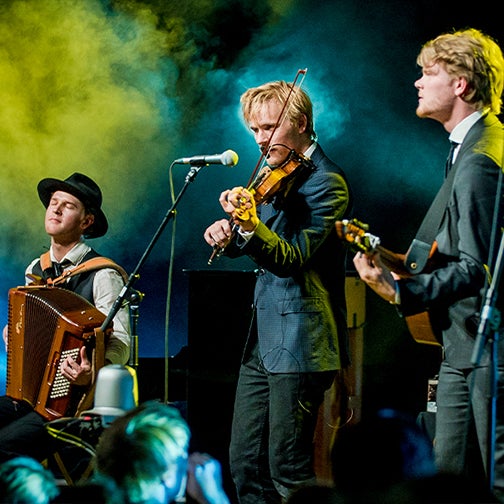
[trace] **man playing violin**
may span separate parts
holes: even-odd
[[[241,504],[280,503],[295,487],[315,481],[313,462],[313,440],[319,407],[338,370],[349,364],[345,293],[345,249],[335,232],[334,222],[350,213],[352,196],[344,172],[326,156],[317,141],[313,125],[312,102],[304,91],[283,81],[275,81],[247,90],[241,98],[243,116],[271,169],[282,165],[293,151],[308,160],[307,165],[266,203],[259,206],[255,191],[240,187],[222,192],[219,201],[229,218],[216,221],[205,230],[204,237],[209,246],[222,248],[225,255],[232,257],[247,255],[258,265],[254,296],[253,318],[242,360],[236,394],[230,449],[231,472]]]

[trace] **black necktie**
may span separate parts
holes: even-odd
[[[445,177],[447,176],[453,164],[453,158],[456,147],[457,149],[458,143],[451,141],[450,144],[451,144],[449,153],[446,161],[445,168]]]
[[[62,275],[64,269],[68,267],[71,263],[67,258],[60,263],[56,262],[53,262],[53,266],[55,277],[56,278]]]

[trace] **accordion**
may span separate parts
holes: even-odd
[[[12,398],[29,402],[38,413],[48,420],[52,420],[65,416],[72,416],[75,412],[80,397],[83,393],[83,386],[73,386],[61,373],[59,364],[68,356],[78,359],[81,348],[85,345],[87,350],[95,344],[95,329],[100,328],[106,316],[80,295],[62,288],[47,286],[27,286],[9,289],[7,369],[6,394]]]

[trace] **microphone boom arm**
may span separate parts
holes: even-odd
[[[202,166],[192,166],[186,176],[184,184],[171,207],[166,214],[136,266],[130,275],[128,280],[119,294],[112,307],[101,326],[100,330],[103,331],[108,327],[128,296],[130,290],[134,284],[140,277],[139,272],[169,221],[174,217],[177,205],[190,184],[195,178]]]

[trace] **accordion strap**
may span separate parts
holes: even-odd
[[[95,348],[93,349],[92,360],[92,372],[91,385],[83,395],[77,407],[77,410],[74,416],[78,417],[85,411],[91,409],[94,402],[97,375],[99,371],[105,364],[105,351],[104,332],[99,328],[95,328]]]
[[[67,269],[58,277],[54,279],[48,279],[47,284],[55,286],[64,282],[68,279],[76,275],[90,271],[107,268],[113,269],[120,273],[126,284],[128,281],[128,275],[124,269],[109,258],[99,256],[99,257],[92,258],[76,266],[76,267]],[[52,266],[51,265],[50,253],[48,251],[40,256],[40,263],[43,271]]]

